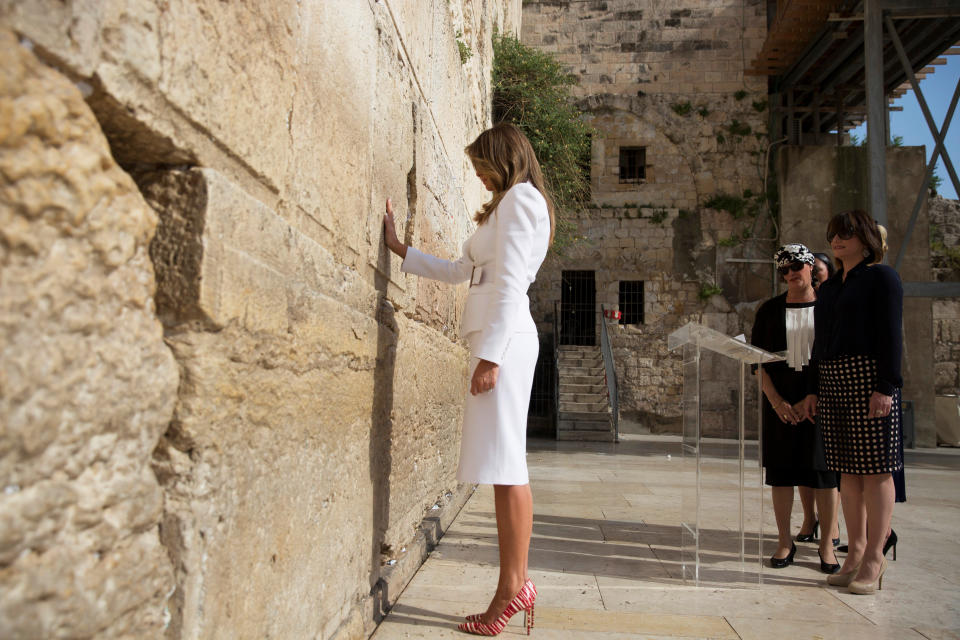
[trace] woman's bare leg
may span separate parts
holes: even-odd
[[[862,476],[864,501],[867,524],[867,532],[862,564],[858,576],[858,581],[873,582],[879,573],[883,555],[882,551],[890,526],[895,499],[895,488],[892,476],[888,473]]]
[[[778,531],[778,547],[774,557],[781,559],[787,557],[792,547],[793,541],[790,522],[794,496],[794,487],[771,487],[773,505]]]
[[[817,520],[815,509],[815,502],[814,491],[811,487],[800,486],[797,488],[803,511],[803,521],[800,528],[799,533],[804,534],[812,533],[814,524]],[[821,523],[821,531],[823,531],[822,522]]]
[[[840,492],[841,496],[841,503],[846,524],[848,543],[848,551],[840,573],[853,572],[860,564],[866,550],[867,526],[867,518],[864,500],[864,489],[863,476],[843,473],[841,479]]]
[[[831,538],[831,533],[837,526],[833,519],[837,511],[838,494],[836,488],[811,489],[815,496],[818,511],[821,515],[820,523],[821,531],[819,546],[820,555],[823,561],[829,563],[836,563],[836,558]]]
[[[533,522],[532,495],[529,484],[524,485],[494,485],[496,518],[497,524],[500,565],[500,571],[497,591],[483,617],[483,622],[487,624],[494,622],[522,587],[528,576],[528,555]]]
[[[836,539],[840,538],[839,516],[840,508],[840,495],[839,488],[834,490],[835,498],[834,503],[833,528],[831,531],[831,538]]]

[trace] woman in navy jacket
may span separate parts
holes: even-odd
[[[828,224],[827,237],[840,269],[819,289],[815,313],[814,361],[818,369],[818,387],[807,400],[808,411],[818,414],[828,469],[841,472],[840,493],[850,547],[841,571],[827,578],[829,584],[848,587],[850,593],[869,594],[881,588],[886,564],[883,549],[891,519],[895,496],[893,473],[903,468],[900,403],[902,342],[902,286],[895,270],[880,263],[885,252],[877,224],[862,209],[836,214]]]

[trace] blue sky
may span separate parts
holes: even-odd
[[[894,106],[902,107],[903,111],[891,111],[891,135],[903,136],[903,145],[908,146],[925,146],[928,162],[932,155],[934,143],[914,92],[911,90],[894,102]],[[935,72],[920,81],[920,88],[931,111],[938,130],[942,127],[943,121],[955,88],[960,78],[960,55],[944,56],[948,64],[935,67]],[[958,104],[946,136],[945,147],[956,171],[960,174],[960,104]],[[938,163],[937,173],[942,179],[938,193],[947,198],[957,199],[957,194],[941,159]],[[862,140],[866,136],[866,123],[852,131]]]

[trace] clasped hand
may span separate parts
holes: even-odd
[[[499,365],[486,360],[480,359],[475,369],[471,380],[470,393],[476,395],[492,390],[496,385],[499,373]]]
[[[812,422],[816,414],[816,395],[810,395],[796,403],[792,404],[785,400],[780,400],[774,408],[778,416],[782,422],[796,425],[805,420]]]

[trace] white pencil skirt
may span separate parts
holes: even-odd
[[[537,333],[516,333],[509,341],[505,357],[501,364],[497,383],[493,390],[475,396],[470,394],[468,379],[457,480],[464,482],[484,484],[528,485],[529,479],[526,461],[526,441],[527,417],[533,380],[539,349],[539,341]],[[472,376],[478,362],[477,357],[471,357],[468,376]],[[471,348],[480,333],[473,332],[465,337]]]

